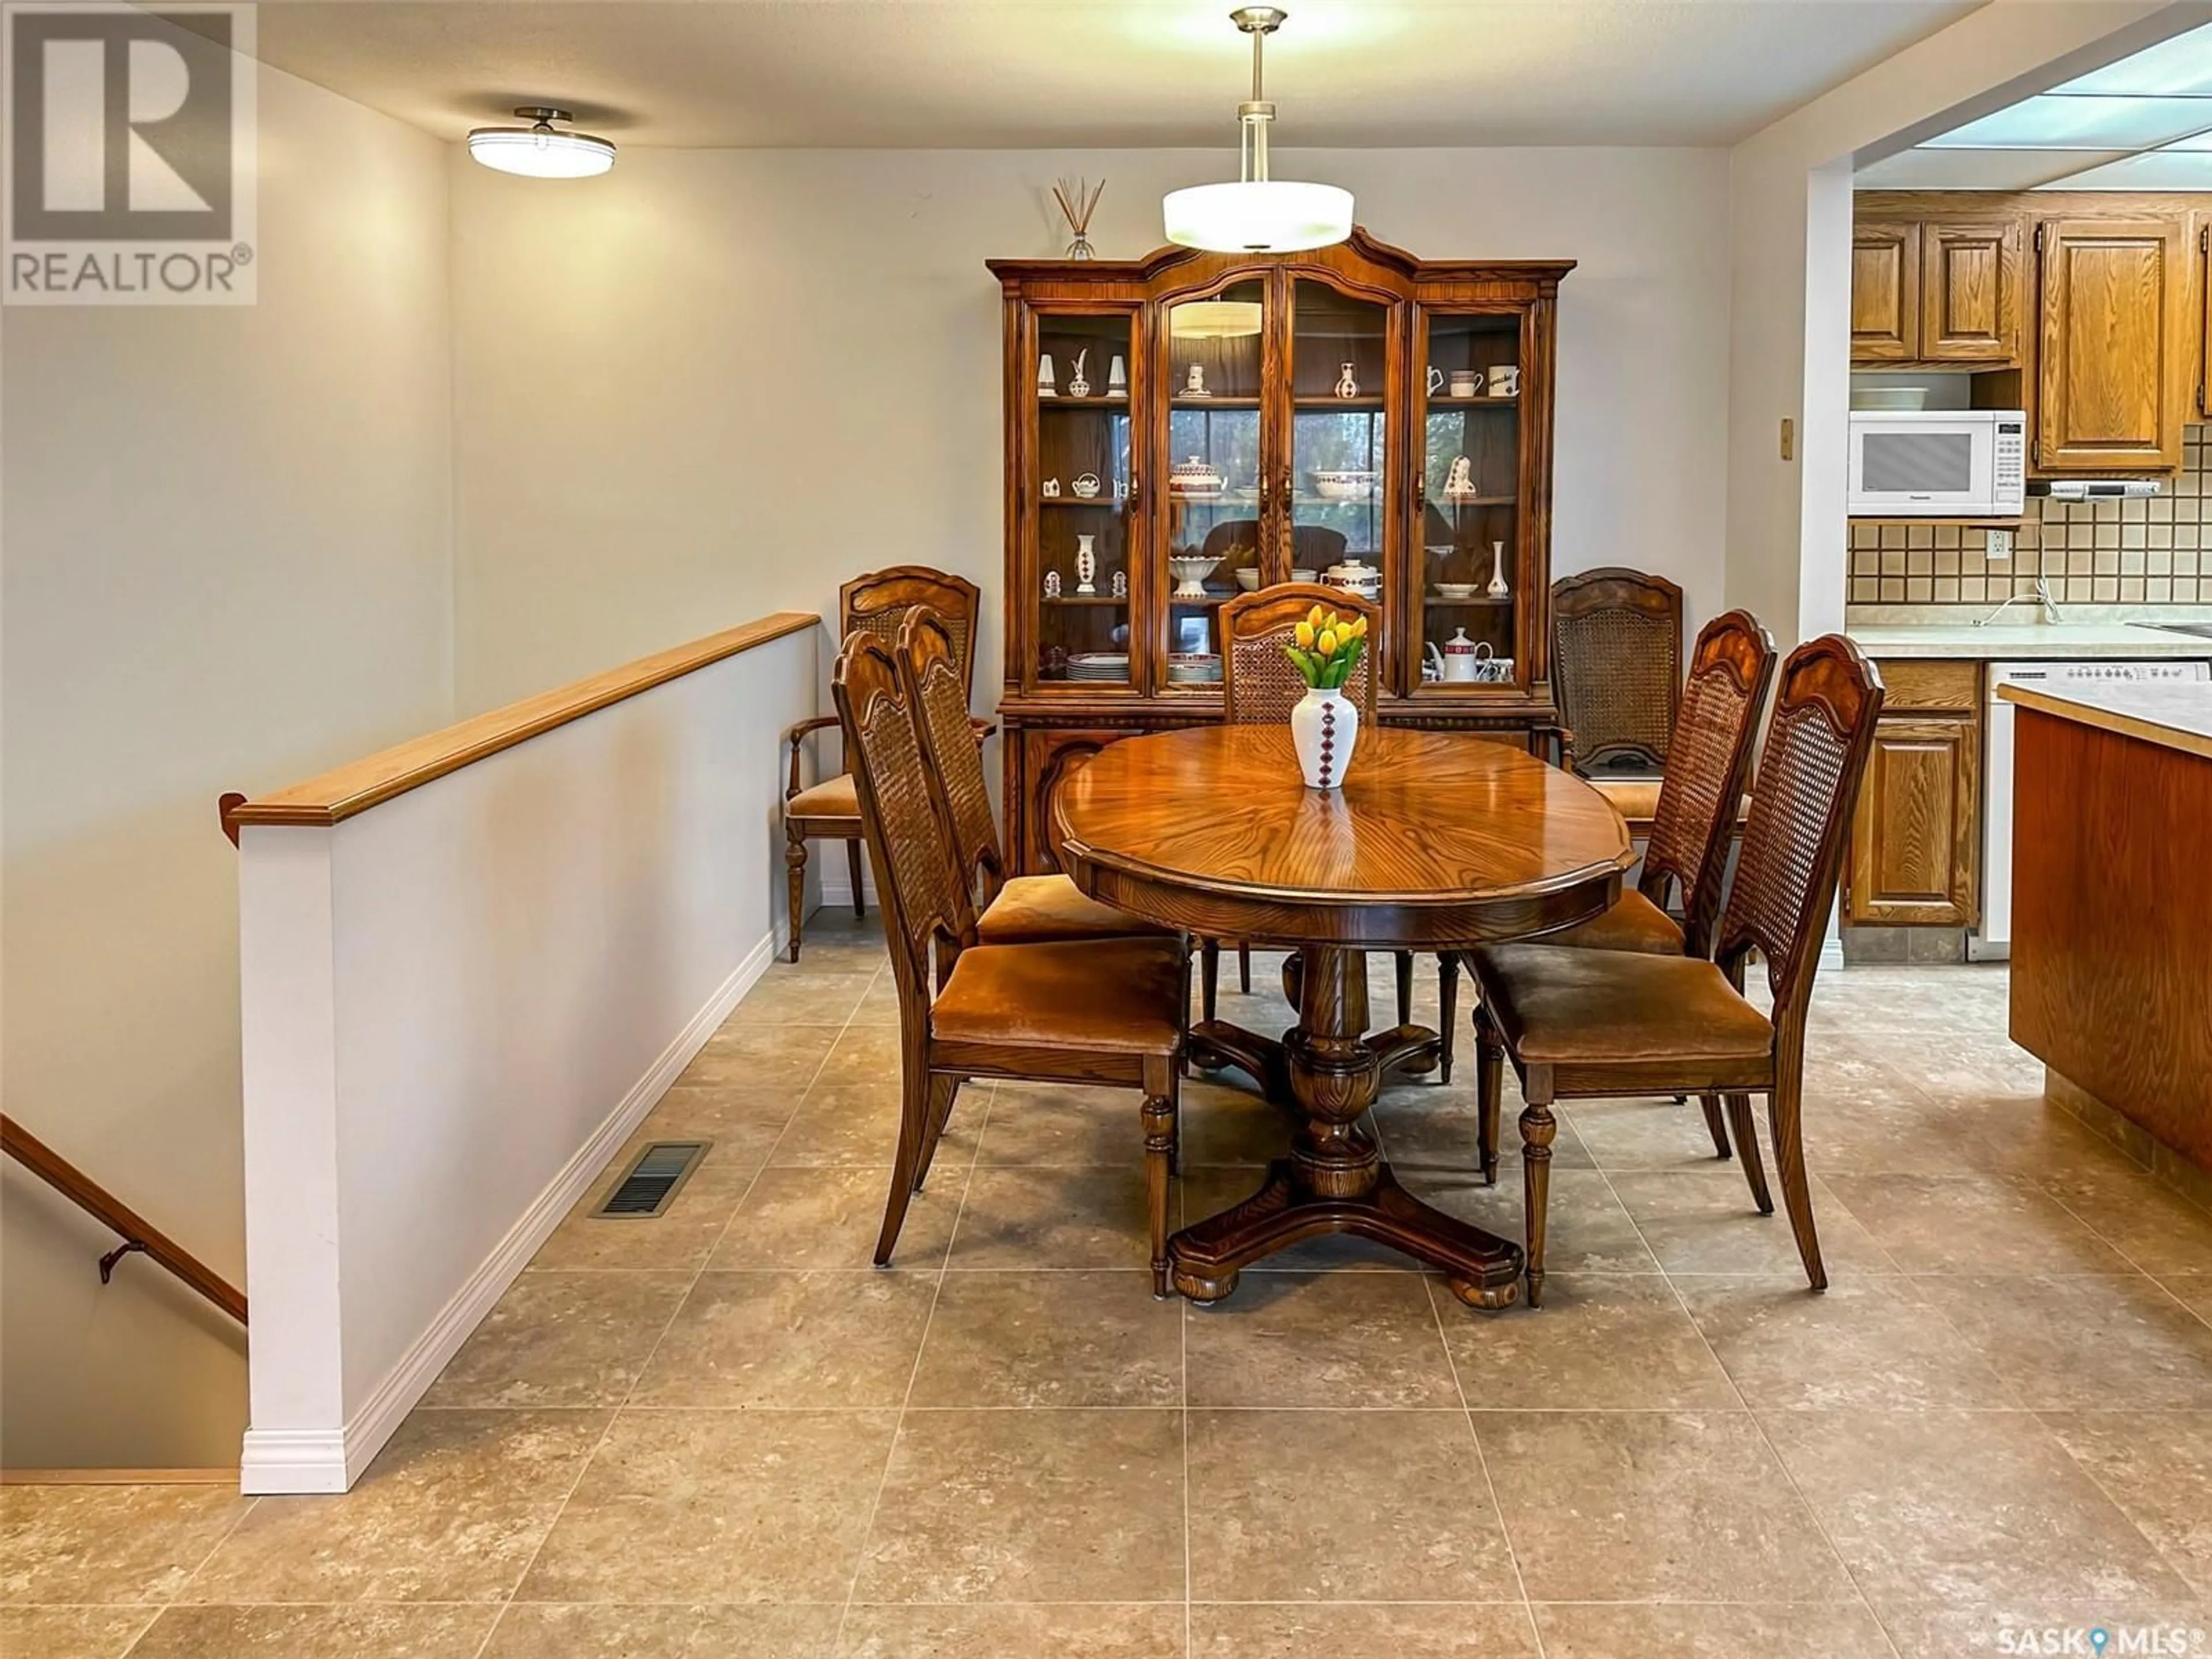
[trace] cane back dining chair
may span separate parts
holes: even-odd
[[[976,943],[974,913],[929,788],[918,716],[890,644],[859,629],[847,636],[831,681],[867,843],[879,878],[878,899],[900,1008],[902,1098],[899,1138],[875,1262],[888,1265],[912,1194],[921,1188],[963,1083],[975,1077],[1127,1087],[1140,1090],[1151,1262],[1156,1294],[1168,1295],[1167,1223],[1187,1000],[1184,952],[1176,939],[1130,938],[994,945]]]
[[[1683,603],[1680,587],[1662,576],[1610,566],[1565,576],[1553,583],[1552,603],[1554,688],[1567,732],[1563,763],[1591,781],[1621,811],[1634,836],[1646,834],[1655,817],[1657,790],[1678,714],[1682,679]]]
[[[1381,607],[1346,589],[1294,581],[1233,597],[1218,611],[1223,651],[1224,719],[1230,723],[1284,723],[1308,688],[1283,649],[1315,606],[1367,620],[1370,640],[1344,689],[1369,730],[1376,723],[1380,675],[1377,664]],[[1216,1015],[1219,941],[1207,939],[1200,942],[1202,1017],[1210,1022]],[[1411,1021],[1413,956],[1410,951],[1395,953],[1399,1024]],[[1237,940],[1240,989],[1250,993],[1249,942]]]
[[[802,721],[786,734],[789,748],[788,776],[783,811],[790,927],[787,957],[797,962],[801,947],[808,842],[817,839],[845,842],[854,915],[864,917],[862,830],[850,769],[802,787],[802,751],[811,733],[839,724],[834,714]],[[972,694],[975,639],[980,615],[980,588],[959,576],[921,566],[899,566],[862,574],[841,586],[839,599],[841,640],[858,628],[891,643],[906,616],[917,605],[928,605],[945,618],[947,633],[955,642],[964,694]]]
[[[943,616],[927,605],[913,608],[898,631],[896,650],[905,694],[916,710],[929,786],[966,891],[980,909],[975,927],[980,943],[997,944],[1135,936],[1182,938],[1179,933],[1092,900],[1064,873],[1009,877],[991,805],[979,745],[975,742],[954,634]]]
[[[1534,942],[1547,946],[1707,957],[1726,880],[1735,816],[1729,805],[1742,798],[1759,720],[1772,678],[1777,653],[1771,635],[1749,612],[1737,609],[1711,620],[1698,635],[1682,699],[1665,757],[1665,769],[1638,884],[1600,916]],[[1731,1152],[1720,1098],[1707,1093],[1700,1101],[1717,1156],[1726,1158]],[[1482,1137],[1482,1175],[1486,1184],[1496,1184],[1498,1125],[1493,1117]],[[1683,907],[1679,922],[1666,904],[1677,890]],[[1446,983],[1443,1019],[1451,1021],[1451,984]],[[1494,1112],[1499,1091],[1491,1085],[1483,1097]]]
[[[1772,1212],[1750,1101],[1754,1093],[1768,1097],[1770,1136],[1796,1243],[1812,1288],[1826,1288],[1803,1152],[1801,1115],[1805,1024],[1825,925],[1836,894],[1844,839],[1886,692],[1877,670],[1849,640],[1832,634],[1799,646],[1784,662],[1735,878],[1717,925],[1717,958],[1518,944],[1478,948],[1480,1135],[1494,1141],[1503,1058],[1510,1058],[1521,1081],[1528,1302],[1540,1304],[1554,1101],[1565,1098],[1675,1093],[1723,1096],[1740,1160],[1759,1211]],[[1754,950],[1765,960],[1771,1018],[1742,996],[1746,961]]]

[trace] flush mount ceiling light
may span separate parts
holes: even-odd
[[[470,132],[467,143],[474,160],[495,170],[527,177],[566,179],[593,176],[607,172],[613,165],[617,146],[601,137],[555,128],[553,122],[571,123],[574,117],[566,110],[548,106],[518,106],[513,112],[532,125],[477,128]]]
[[[1343,242],[1352,228],[1353,198],[1349,192],[1335,186],[1270,179],[1268,171],[1268,134],[1276,107],[1263,96],[1262,56],[1264,39],[1282,24],[1286,14],[1275,7],[1252,6],[1231,12],[1231,19],[1253,41],[1253,85],[1251,100],[1240,105],[1241,181],[1188,188],[1170,192],[1163,201],[1166,234],[1171,242],[1208,251],[1235,252],[1289,252]]]

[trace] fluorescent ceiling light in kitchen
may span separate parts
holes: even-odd
[[[2107,161],[2124,160],[2135,152],[2125,150],[2079,150],[1915,149],[1904,150],[1860,169],[1854,177],[1856,188],[1894,190],[1925,189],[2023,191],[2046,185]]]
[[[550,106],[517,106],[514,113],[533,125],[526,126],[478,128],[469,133],[468,144],[472,159],[495,170],[526,177],[562,179],[589,177],[607,172],[614,163],[616,146],[602,137],[555,128],[554,122],[568,123],[574,118],[567,111]]]
[[[2111,97],[2047,94],[2033,97],[1925,142],[1929,149],[2021,149],[2130,150],[2158,147],[2212,126],[2212,100],[2187,98]]]
[[[2212,150],[2172,149],[2149,152],[2112,161],[2060,179],[2044,187],[2063,190],[2171,191],[2212,191]]]
[[[2061,94],[2146,95],[2212,95],[2212,26],[2189,31],[2053,89]]]
[[[1276,107],[1263,98],[1262,56],[1264,39],[1281,24],[1286,14],[1273,6],[1250,6],[1231,12],[1232,21],[1253,40],[1253,86],[1251,100],[1239,106],[1241,150],[1240,181],[1192,187],[1168,193],[1163,204],[1166,235],[1171,242],[1205,250],[1231,252],[1285,252],[1308,250],[1344,241],[1352,228],[1353,198],[1335,185],[1272,180],[1268,168],[1268,134]]]

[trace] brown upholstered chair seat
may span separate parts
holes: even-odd
[[[930,1036],[935,1042],[991,1044],[1127,1054],[1179,1054],[1182,1046],[1185,987],[1183,955],[1179,944],[1169,939],[1108,939],[1079,942],[975,945],[961,952],[946,982],[929,1007]]]
[[[1571,928],[1542,936],[1540,944],[1611,951],[1626,951],[1677,957],[1685,954],[1685,936],[1681,925],[1640,890],[1631,889],[1601,915]]]
[[[834,776],[790,796],[784,805],[787,817],[804,819],[850,818],[858,825],[860,814],[855,782],[850,772]]]
[[[1601,775],[1588,779],[1595,789],[1607,799],[1632,826],[1649,826],[1656,817],[1658,799],[1663,780],[1659,777],[1608,777]]]
[[[1009,878],[978,919],[978,937],[984,945],[1001,945],[1138,936],[1175,937],[1173,931],[1096,901],[1081,892],[1066,875],[1056,874]]]
[[[1774,1036],[1771,1022],[1735,990],[1723,970],[1707,959],[1607,951],[1564,951],[1534,943],[1479,948],[1472,957],[1485,1007],[1517,1061],[1567,1068],[1684,1061],[1716,1068],[1715,1083],[1762,1087],[1771,1076]]]

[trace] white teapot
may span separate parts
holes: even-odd
[[[1472,684],[1480,679],[1480,659],[1487,653],[1486,645],[1468,640],[1462,627],[1441,648],[1432,641],[1426,645],[1426,652],[1440,680],[1451,684]]]

